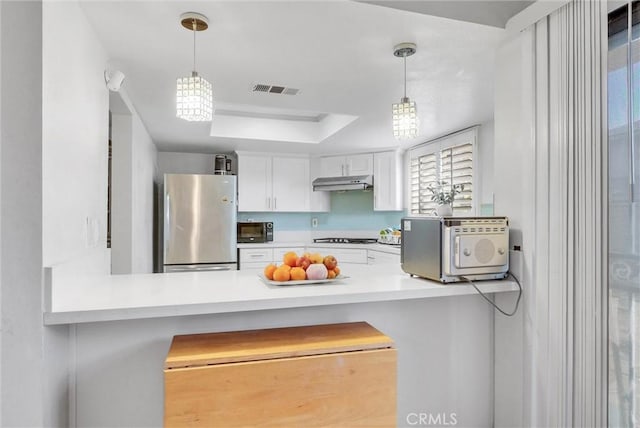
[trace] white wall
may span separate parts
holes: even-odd
[[[157,149],[142,121],[134,110],[132,123],[133,139],[133,173],[132,190],[133,194],[132,201],[132,215],[134,227],[132,251],[132,273],[153,273],[154,199],[154,183],[160,181],[157,163]]]
[[[80,8],[78,2],[46,2],[44,7],[43,38],[43,97],[42,101],[43,127],[43,264],[47,266],[83,259],[83,265],[94,264],[97,271],[109,272],[106,243],[107,168],[108,143],[108,91],[105,86],[103,73],[108,59],[106,54]]]
[[[26,2],[4,2],[0,3],[0,107],[0,232],[0,264],[3,268],[0,272],[0,426],[43,426],[56,424],[45,416],[47,406],[44,402],[51,394],[43,375],[47,368],[45,361],[47,354],[46,333],[42,323],[41,299],[42,261],[42,177],[41,173],[42,151],[41,101],[42,69],[42,3],[38,1]]]
[[[157,160],[157,150],[152,139],[123,88],[117,93],[110,93],[110,109],[112,113],[112,143],[113,147],[112,160],[112,231],[111,272],[115,274],[138,273],[153,273],[154,182],[159,182]]]
[[[478,131],[478,160],[480,167],[480,181],[478,185],[480,192],[478,208],[477,214],[481,214],[481,208],[482,204],[493,204],[494,180],[494,121],[489,121],[481,124]],[[501,215],[499,212],[495,215]]]
[[[520,278],[525,290],[521,306],[514,318],[508,318],[496,313],[495,360],[495,427],[527,426],[531,411],[536,405],[527,389],[531,384],[531,374],[530,353],[526,351],[531,345],[531,338],[525,338],[523,323],[527,315],[527,306],[535,304],[529,297],[533,296],[528,271],[533,253],[533,238],[527,234],[531,232],[534,165],[533,141],[528,120],[533,102],[525,95],[532,82],[531,72],[532,68],[531,55],[532,40],[530,32],[523,32],[504,42],[497,54],[495,84],[495,117],[494,178],[495,212],[510,217],[510,244],[521,246],[522,251],[510,251],[510,271]],[[509,310],[514,307],[513,296],[497,296],[496,303]]]

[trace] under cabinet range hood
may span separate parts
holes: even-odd
[[[322,177],[317,178],[312,182],[313,190],[316,191],[334,191],[357,190],[362,190],[371,189],[373,186],[373,175],[361,175],[359,176]]]

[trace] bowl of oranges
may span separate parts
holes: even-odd
[[[284,254],[282,264],[278,265],[271,263],[265,267],[260,277],[265,283],[276,285],[296,285],[329,282],[338,279],[347,278],[341,272],[336,258],[331,255],[323,256],[318,253],[305,253],[299,256],[296,252],[291,251]]]

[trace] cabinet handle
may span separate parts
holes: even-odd
[[[274,210],[278,209],[277,208],[277,199],[278,198],[274,197]]]
[[[270,209],[270,199],[268,196],[266,199],[266,204],[268,209]]]
[[[253,258],[263,258],[266,256],[263,254],[250,254],[250,257]]]
[[[343,163],[341,166],[341,175],[344,176],[345,176],[345,166]]]

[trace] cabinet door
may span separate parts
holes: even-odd
[[[272,210],[272,171],[271,158],[267,156],[253,155],[243,155],[238,157],[238,211],[252,211],[263,212]]]
[[[309,211],[310,205],[310,195],[311,189],[309,183],[309,158],[283,157],[273,157],[273,204],[272,206],[274,211]]]
[[[331,156],[320,158],[320,177],[337,177],[346,175],[345,166],[345,158],[342,156]]]
[[[281,247],[273,249],[273,262],[277,265],[283,264],[283,258],[286,253],[291,251],[295,252],[298,256],[302,256],[305,251],[304,247]]]
[[[348,156],[346,160],[345,175],[351,176],[358,175],[368,175],[373,174],[373,154],[363,154],[359,155],[352,155]]]
[[[376,349],[357,351],[330,353],[300,357],[274,358],[258,361],[244,361],[165,370],[165,387],[164,426],[220,427],[237,426],[270,426],[293,427],[318,426],[347,427],[351,426],[390,427],[396,425],[397,354],[395,349]]]
[[[395,152],[374,153],[374,210],[387,211],[399,211],[403,209],[402,205],[402,179],[400,155]]]
[[[348,248],[326,247],[307,247],[307,252],[314,253],[319,253],[324,256],[333,255],[338,261],[338,266],[342,266],[344,264],[367,264],[367,250],[365,249]]]

